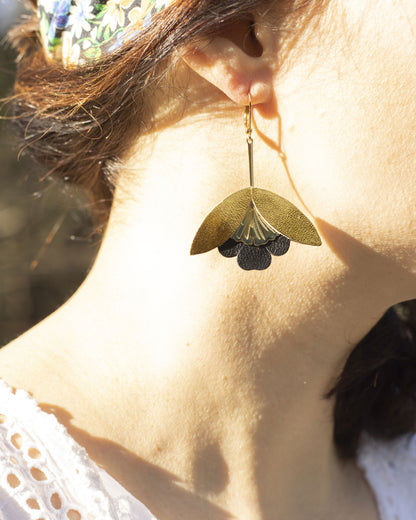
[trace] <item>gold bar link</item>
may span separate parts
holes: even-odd
[[[252,187],[254,187],[254,169],[253,150],[252,127],[252,104],[251,95],[249,92],[249,103],[245,109],[245,122],[247,138],[248,149],[249,161],[250,185]]]
[[[253,141],[251,137],[251,136],[247,138],[248,149],[249,161],[250,187],[254,187],[254,171],[253,150]]]

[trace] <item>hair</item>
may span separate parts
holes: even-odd
[[[334,418],[334,440],[341,457],[346,459],[356,456],[361,432],[366,432],[378,439],[390,440],[407,433],[414,433],[416,429],[416,301],[413,300],[396,305],[388,310],[381,319],[359,343],[350,354],[336,384],[326,397],[335,397]]]
[[[268,8],[271,3],[279,7],[278,28],[285,38],[296,37],[293,27],[299,32],[299,20],[310,20],[313,8],[323,4],[323,0],[194,0],[186,0],[164,10],[134,39],[127,43],[121,50],[87,66],[70,69],[46,59],[40,42],[36,15],[11,33],[11,39],[19,54],[18,69],[12,101],[14,109],[14,124],[26,153],[54,174],[87,187],[94,196],[100,217],[105,220],[112,198],[112,188],[115,182],[114,165],[127,153],[135,139],[152,125],[151,94],[166,79],[169,60],[178,48],[190,42],[216,33],[227,24],[255,10]],[[409,302],[392,308],[352,351],[336,384],[326,397],[335,399],[334,412],[334,440],[340,457],[347,459],[356,455],[361,433],[365,431],[377,438],[389,439],[415,431],[416,407],[416,336],[415,303]],[[29,1],[36,8],[36,0]]]

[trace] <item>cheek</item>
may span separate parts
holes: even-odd
[[[407,255],[412,258],[416,251],[416,38],[416,2],[385,0],[381,7],[373,1],[344,0],[344,15],[336,35],[323,41],[317,53],[306,56],[304,62],[296,66],[278,87],[283,127],[283,141],[289,160],[289,168],[295,184],[313,213],[362,242],[385,253]],[[373,16],[363,6],[372,6]]]

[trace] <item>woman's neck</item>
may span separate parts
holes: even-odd
[[[24,340],[42,353],[42,359],[53,359],[55,379],[43,385],[32,378],[35,397],[49,405],[91,455],[150,508],[160,520],[216,520],[233,515],[240,520],[253,520],[353,518],[356,507],[368,519],[374,517],[374,504],[354,465],[339,462],[332,440],[332,402],[325,398],[352,347],[373,325],[390,302],[376,288],[382,266],[370,255],[368,261],[378,272],[373,282],[361,244],[350,242],[348,266],[328,244],[315,248],[294,244],[286,256],[274,259],[268,271],[243,272],[233,259],[225,259],[214,251],[194,258],[188,254],[193,235],[206,214],[227,195],[247,185],[248,178],[244,140],[231,124],[208,128],[207,121],[171,128],[154,139],[150,154],[132,156],[123,173],[106,236],[94,268],[76,296]],[[258,139],[257,156],[258,186],[274,190],[278,158]],[[281,177],[279,193],[299,205],[287,179]],[[342,232],[321,225],[320,231],[347,241]],[[229,153],[241,145],[241,155]],[[369,290],[362,291],[364,280]]]
[[[329,518],[350,507],[344,518],[353,518],[354,509],[347,497],[354,496],[358,508],[369,497],[354,465],[339,463],[332,440],[332,401],[324,399],[353,346],[379,318],[386,305],[372,290],[362,295],[362,279],[327,246],[317,249],[295,244],[284,258],[274,258],[271,268],[262,272],[243,272],[234,261],[212,252],[197,258],[188,256],[192,237],[203,217],[226,195],[246,185],[239,159],[232,164],[223,145],[221,155],[226,163],[224,171],[218,172],[218,144],[207,138],[207,146],[193,153],[192,134],[188,134],[187,153],[169,155],[174,141],[179,150],[184,146],[180,128],[177,135],[156,139],[151,156],[142,158],[143,171],[117,194],[129,194],[127,201],[117,202],[98,261],[83,288],[60,313],[60,319],[80,324],[78,337],[71,339],[71,364],[79,374],[84,366],[89,388],[100,387],[100,406],[105,436],[127,453],[122,465],[117,454],[111,457],[91,445],[88,451],[128,488],[133,490],[161,520],[223,518],[228,510],[239,519],[273,520],[278,519]],[[80,422],[75,429],[93,429]],[[135,463],[129,467],[130,454],[134,454]],[[166,501],[160,501],[160,493],[167,493]],[[122,420],[123,428],[113,426]]]
[[[358,334],[358,324],[367,329],[356,315],[355,329],[347,318],[342,324],[338,310],[322,305],[312,296],[308,304],[299,297],[298,315],[289,320],[287,311],[295,313],[283,284],[277,284],[273,294],[266,298],[256,294],[256,285],[242,283],[231,287],[212,273],[202,284],[195,280],[193,293],[182,283],[178,284],[165,281],[163,291],[156,279],[144,278],[140,287],[130,284],[131,297],[128,302],[123,291],[106,292],[97,288],[97,298],[106,303],[88,311],[80,305],[75,313],[69,308],[68,320],[80,324],[80,331],[90,330],[77,340],[78,347],[71,351],[74,374],[85,373],[87,388],[101,388],[99,397],[93,394],[94,411],[99,408],[102,422],[90,441],[82,432],[79,441],[86,446],[92,457],[148,506],[160,520],[224,518],[230,513],[240,520],[261,520],[321,518],[355,518],[351,497],[358,509],[366,503],[368,494],[356,466],[339,462],[333,443],[332,401],[325,398]],[[90,432],[92,427],[77,419],[77,411],[71,411],[74,437],[81,430]],[[102,450],[95,441],[98,436],[110,440],[115,451]],[[120,267],[114,264],[114,273],[121,273]],[[124,455],[120,464],[120,446]],[[285,299],[291,307],[285,310]]]
[[[87,373],[89,388],[101,388],[98,408],[107,410],[100,436],[123,448],[124,462],[120,466],[118,449],[109,459],[92,443],[88,450],[96,460],[137,496],[162,520],[224,518],[230,513],[240,520],[262,520],[320,518],[333,518],[345,508],[345,518],[354,518],[351,496],[359,509],[369,496],[355,466],[338,461],[333,442],[332,401],[325,398],[348,353],[359,338],[373,323],[357,314],[349,316],[334,300],[333,288],[326,293],[328,302],[317,286],[304,297],[293,287],[271,276],[273,288],[268,291],[244,273],[238,274],[245,279],[228,281],[211,267],[200,277],[186,281],[186,270],[177,281],[173,271],[152,277],[138,269],[135,280],[140,279],[140,285],[130,280],[129,288],[120,278],[126,274],[121,265],[113,264],[113,272],[120,285],[108,292],[96,285],[96,309],[78,306],[78,315],[70,310],[69,316],[84,332],[88,321],[90,335],[80,338],[72,359],[75,365],[94,368]]]

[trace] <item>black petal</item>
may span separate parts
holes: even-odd
[[[234,239],[231,238],[218,247],[219,252],[225,257],[229,258],[237,256],[243,244],[234,240]]]
[[[271,256],[269,252],[265,246],[251,246],[243,244],[237,258],[238,264],[242,269],[247,270],[262,270],[266,269],[270,266],[271,262]]]
[[[272,254],[276,256],[281,256],[287,253],[289,249],[290,245],[290,240],[284,236],[280,235],[266,245],[267,250]]]

